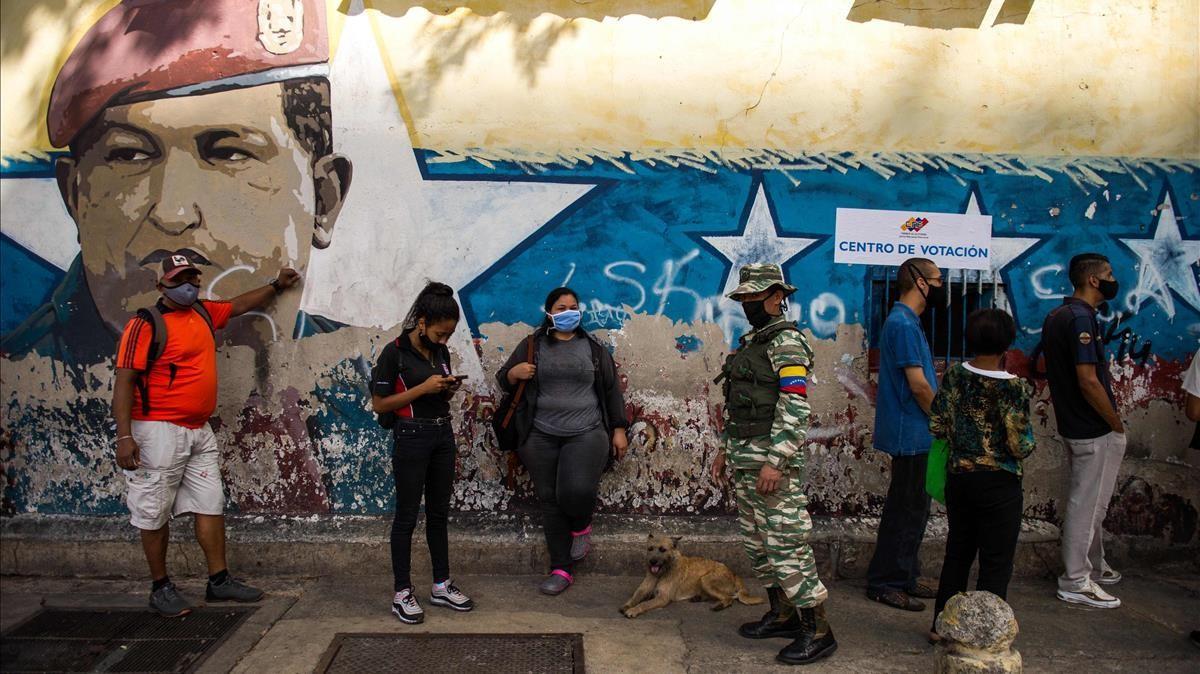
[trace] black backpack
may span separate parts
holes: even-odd
[[[147,379],[154,364],[163,354],[168,338],[166,325],[161,309],[157,306],[140,309],[136,312],[136,316],[146,322],[151,328],[150,345],[145,368],[135,382],[141,396],[143,414],[150,414],[150,402]],[[196,301],[191,307],[204,321],[215,337],[215,332],[212,318],[207,309],[202,302]],[[170,384],[174,381],[177,372],[175,363],[169,363],[170,375]]]

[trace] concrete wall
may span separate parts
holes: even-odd
[[[1014,313],[1020,327],[1012,368],[1023,372],[1046,313],[1070,290],[1063,267],[1071,255],[1088,248],[1111,256],[1123,289],[1102,323],[1131,440],[1109,520],[1109,530],[1179,544],[1197,542],[1200,453],[1185,449],[1193,427],[1182,418],[1179,380],[1200,338],[1200,125],[1199,3],[1193,1],[968,1],[945,13],[931,2],[788,2],[783,0],[511,1],[328,3],[333,148],[353,164],[353,180],[332,209],[311,172],[276,174],[267,189],[199,167],[133,186],[96,188],[90,212],[68,212],[58,191],[44,119],[50,89],[68,52],[112,2],[3,3],[2,272],[4,509],[8,512],[118,513],[124,484],[111,459],[110,399],[115,332],[133,310],[153,300],[153,278],[139,262],[151,249],[189,247],[204,252],[223,272],[208,274],[207,297],[230,297],[289,263],[305,273],[303,295],[231,325],[220,351],[220,400],[214,424],[223,446],[230,506],[243,512],[380,513],[391,508],[390,447],[368,410],[365,375],[426,277],[458,288],[466,315],[451,346],[470,384],[455,413],[461,443],[455,505],[462,510],[509,509],[529,502],[525,479],[514,494],[501,484],[505,465],[485,431],[496,394],[490,375],[538,315],[545,291],[567,282],[587,304],[585,325],[610,343],[621,368],[634,432],[630,456],[603,478],[602,509],[650,513],[728,513],[732,501],[704,477],[714,453],[722,400],[711,380],[730,344],[746,327],[738,308],[720,297],[737,265],[749,260],[780,261],[799,290],[790,305],[818,353],[809,392],[814,411],[807,452],[815,513],[876,514],[886,485],[887,462],[870,448],[875,388],[869,366],[872,322],[880,317],[869,267],[833,264],[834,212],[839,207],[989,214],[993,217],[993,268],[969,284]],[[132,112],[164,125],[182,114],[193,123],[267,125],[298,158],[281,124],[279,91],[258,87],[134,105]],[[1039,449],[1027,463],[1026,514],[1052,520],[1060,516],[1067,467],[1043,386],[1036,403]],[[146,224],[184,204],[204,220],[175,234]]]

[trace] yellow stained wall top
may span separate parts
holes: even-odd
[[[792,152],[998,153],[1037,156],[1121,156],[1196,159],[1200,149],[1200,0],[1025,0],[1023,22],[1003,22],[1004,0],[979,0],[988,7],[978,27],[936,28],[915,13],[913,21],[848,0],[607,0],[582,5],[572,0],[439,2],[376,0],[365,3],[417,146],[461,153],[500,149],[509,157],[656,152],[743,154],[748,149],[777,148]],[[45,95],[67,48],[109,2],[73,0],[57,15],[34,0],[4,0],[3,7],[2,115],[0,149],[5,156],[47,149],[44,127]],[[335,50],[346,16],[361,10],[348,0],[328,0],[332,46]],[[891,3],[927,12],[928,1]],[[981,13],[963,11],[971,22]]]

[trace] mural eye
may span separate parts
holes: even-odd
[[[208,156],[210,160],[223,161],[243,161],[249,159],[255,159],[254,155],[242,149],[234,147],[214,147],[209,149]]]
[[[143,161],[149,158],[149,153],[141,149],[129,147],[130,148],[117,148],[109,151],[104,159],[109,162],[124,162]]]

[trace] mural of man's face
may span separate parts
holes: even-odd
[[[186,248],[198,253],[194,261],[207,264],[204,298],[229,298],[265,283],[284,265],[304,272],[313,245],[326,246],[350,182],[350,164],[345,158],[331,154],[315,160],[289,127],[282,104],[282,84],[269,84],[244,89],[108,107],[90,129],[72,157],[60,159],[55,170],[64,200],[78,228],[84,269],[92,296],[104,321],[119,331],[132,312],[155,301],[155,269],[166,252]],[[287,293],[269,311],[271,321],[250,321],[226,338],[236,343],[255,343],[292,334],[300,293]]]

